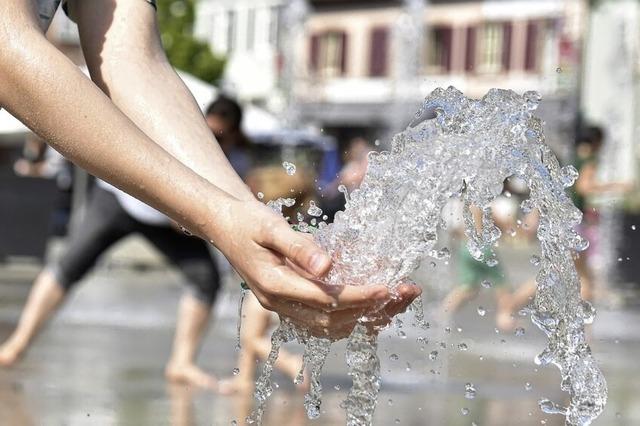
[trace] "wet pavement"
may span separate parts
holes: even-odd
[[[93,273],[41,335],[26,356],[15,368],[0,371],[0,425],[229,425],[246,411],[251,401],[166,384],[162,374],[171,346],[177,300],[181,293],[180,276],[159,264],[143,269],[106,264]],[[404,315],[404,338],[393,328],[381,335],[379,352],[382,364],[383,384],[375,419],[375,425],[518,425],[563,425],[562,418],[540,412],[536,403],[543,396],[562,403],[567,397],[559,388],[559,373],[554,367],[537,368],[532,359],[544,346],[544,338],[525,316],[517,319],[526,330],[524,336],[496,332],[493,315],[495,308],[490,288],[482,290],[477,300],[472,301],[446,325],[429,318],[433,326],[425,332],[411,326],[412,315]],[[629,308],[612,310],[601,307],[591,334],[593,352],[601,364],[609,385],[609,404],[596,425],[640,425],[640,371],[636,368],[640,353],[640,311]],[[278,386],[268,407],[265,425],[343,425],[345,416],[339,406],[349,387],[344,365],[344,345],[336,345],[330,356],[322,378],[325,396],[320,420],[306,420],[301,397],[282,375],[274,376]],[[200,365],[219,376],[230,376],[235,363],[235,332],[238,286],[232,274],[227,274],[227,284],[217,306],[217,314],[200,355]],[[0,339],[4,339],[13,327],[38,265],[18,265],[0,267]],[[448,268],[441,264],[432,270],[423,269],[415,278],[428,283],[426,311],[430,313],[452,281]],[[504,253],[510,279],[517,283],[533,272],[526,260],[530,252],[525,249]],[[466,382],[473,382],[478,394],[473,400],[464,397]],[[479,304],[488,310],[483,318],[477,314]],[[433,350],[439,352],[434,361],[428,356]],[[426,345],[417,342],[418,337],[429,339]],[[458,349],[461,342],[467,345],[467,350]]]

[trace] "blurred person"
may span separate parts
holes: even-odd
[[[223,95],[221,95],[208,106],[205,116],[207,124],[215,136],[222,150],[229,162],[241,179],[245,180],[252,167],[251,150],[251,144],[249,139],[244,133],[241,128],[243,116],[243,112],[241,107],[235,100]]]
[[[81,44],[93,83],[43,36],[61,0],[6,0],[0,24],[0,104],[71,161],[163,212],[196,235],[215,244],[225,255],[248,284],[262,305],[292,319],[296,323],[324,333],[355,326],[357,312],[374,313],[380,305],[391,301],[391,294],[383,284],[357,288],[345,287],[338,293],[317,282],[330,269],[331,259],[312,241],[290,229],[286,222],[256,200],[229,164],[206,124],[196,103],[169,63],[162,48],[157,26],[154,0],[67,0],[64,8],[78,24]],[[404,284],[397,291],[404,309],[420,292],[420,288]],[[332,320],[329,330],[320,326],[328,318]]]
[[[188,236],[173,227],[167,217],[103,181],[98,181],[93,190],[83,219],[73,231],[65,251],[59,259],[46,266],[36,279],[23,310],[17,327],[5,343],[0,346],[0,366],[11,367],[29,347],[38,333],[67,298],[71,291],[94,266],[100,258],[112,245],[131,234],[140,234],[164,255],[186,278],[189,290],[182,297],[179,304],[176,332],[172,351],[165,373],[168,380],[206,388],[214,388],[217,380],[197,367],[195,360],[209,322],[211,310],[220,285],[218,269],[206,243],[200,239]]]
[[[512,321],[510,307],[510,293],[506,285],[505,273],[500,263],[494,266],[489,266],[483,261],[479,261],[472,257],[464,243],[460,242],[457,252],[456,271],[456,278],[457,286],[449,292],[441,303],[440,312],[445,318],[451,316],[459,310],[467,303],[478,295],[484,281],[488,281],[493,289],[497,308],[495,322],[500,329],[506,329],[510,327]],[[492,202],[492,216],[497,226],[502,230],[507,229],[509,224],[513,221],[514,210],[513,201],[502,195]],[[472,205],[471,211],[477,232],[482,232],[482,210]],[[462,238],[463,232],[460,225],[454,231],[454,235]],[[485,250],[484,255],[488,256],[491,251]],[[459,210],[463,204],[457,200]],[[459,211],[457,216],[461,217],[463,212]]]
[[[594,278],[589,262],[592,255],[597,248],[599,216],[596,207],[591,204],[591,197],[609,194],[622,194],[630,191],[633,187],[632,183],[622,182],[616,182],[602,183],[598,181],[598,156],[604,141],[604,130],[597,126],[590,126],[580,134],[576,148],[576,157],[575,166],[580,174],[571,192],[574,203],[583,213],[583,221],[578,227],[578,233],[589,240],[589,246],[585,251],[578,253],[575,259],[575,264],[581,284],[581,295],[584,300],[594,302]],[[511,311],[514,313],[529,304],[535,295],[538,286],[534,277],[520,287],[513,295]],[[534,211],[530,216],[529,228],[533,237],[537,228],[538,211]]]
[[[237,363],[237,373],[231,378],[219,380],[218,392],[225,395],[238,394],[252,395],[255,385],[257,366],[259,361],[264,362],[269,356],[271,349],[271,341],[269,333],[272,322],[272,313],[264,309],[252,294],[248,293],[245,298],[242,310],[241,345]],[[274,367],[282,372],[293,382],[303,365],[301,356],[292,354],[281,348]],[[304,382],[298,386],[300,390],[305,390],[309,387],[306,375]]]
[[[238,419],[245,419],[252,407],[252,395],[254,388],[258,361],[266,361],[271,349],[271,341],[269,335],[270,328],[273,323],[272,313],[264,309],[255,297],[250,292],[245,295],[242,308],[241,329],[240,341],[241,345],[237,363],[237,374],[230,378],[220,380],[218,387],[218,392],[225,395],[238,394],[239,398],[236,405],[239,412]],[[301,170],[291,176],[285,173],[281,166],[259,168],[252,171],[247,181],[252,191],[262,193],[265,201],[288,197],[293,192],[300,203],[310,199],[313,189],[309,180]],[[303,364],[301,356],[293,355],[281,347],[275,368],[282,372],[289,378],[294,381]],[[308,389],[308,379],[299,388],[303,390]],[[283,210],[283,214],[293,214],[293,208]],[[248,401],[244,400],[249,397]]]
[[[349,142],[344,159],[344,165],[335,180],[329,184],[323,189],[322,194],[323,200],[322,204],[324,213],[329,217],[328,221],[332,221],[336,212],[344,209],[345,205],[345,195],[338,190],[339,186],[342,185],[350,192],[359,187],[366,173],[368,162],[368,154],[372,151],[372,147],[367,140],[361,137],[356,137]]]
[[[580,279],[582,296],[585,300],[594,301],[594,278],[589,263],[593,253],[597,250],[598,238],[599,215],[596,206],[592,204],[593,197],[600,195],[624,194],[632,189],[633,185],[627,182],[611,182],[603,183],[598,180],[598,157],[604,141],[604,130],[596,125],[587,128],[581,136],[576,149],[576,165],[579,175],[572,192],[574,204],[583,212],[583,219],[578,228],[579,233],[589,240],[589,247],[584,251],[577,254],[575,262]]]

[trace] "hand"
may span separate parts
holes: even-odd
[[[384,285],[364,286],[329,286],[322,283],[319,279],[328,272],[331,262],[327,254],[304,234],[292,230],[286,221],[260,202],[231,200],[208,234],[233,265],[265,308],[276,312],[311,330],[313,334],[327,336],[342,336],[346,331],[350,331],[362,315],[390,317],[405,309],[420,292],[416,286],[400,287],[396,301]]]
[[[367,312],[363,309],[347,309],[335,312],[310,312],[300,321],[292,320],[304,328],[310,331],[311,335],[321,337],[329,337],[337,340],[348,337],[361,318],[365,315],[367,320],[365,324],[370,334],[376,334],[390,323],[394,316],[405,311],[414,299],[420,295],[422,291],[420,287],[412,283],[407,283],[397,287],[395,295],[389,301],[376,304],[372,311]]]

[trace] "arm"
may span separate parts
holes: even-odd
[[[616,182],[600,183],[597,179],[597,170],[595,162],[591,162],[581,168],[578,180],[575,186],[576,192],[585,197],[597,195],[615,193],[622,194],[633,189],[633,184],[625,182]]]
[[[318,277],[330,266],[326,254],[305,238],[291,231],[284,220],[253,199],[238,178],[234,177],[227,163],[215,157],[217,148],[196,143],[196,148],[189,148],[194,141],[176,137],[177,131],[165,139],[160,136],[168,128],[162,122],[173,124],[186,120],[194,130],[186,134],[199,140],[201,130],[194,124],[193,109],[166,118],[158,104],[143,104],[129,110],[152,108],[152,114],[132,117],[142,123],[149,117],[154,125],[144,132],[123,112],[128,106],[117,107],[65,57],[47,42],[38,26],[36,14],[29,0],[8,0],[0,19],[0,103],[67,157],[92,173],[110,182],[164,212],[200,236],[216,243],[250,285],[263,305],[298,320],[332,325],[347,324],[360,311],[368,312],[389,296],[383,287],[345,288],[331,294],[319,284],[303,277],[287,264],[287,258]],[[105,39],[116,15],[115,9],[139,2],[102,2],[83,0],[82,5],[89,3],[102,14],[92,22]],[[180,85],[174,84],[161,89],[160,105],[177,101],[184,106],[188,104],[183,92],[170,93]],[[108,79],[95,75],[96,80],[109,94]],[[402,294],[408,304],[418,293],[409,289]],[[117,70],[121,57],[106,58]],[[119,40],[116,48],[128,50],[127,40]],[[134,11],[121,20],[129,21],[138,19]],[[160,139],[158,145],[146,132],[153,133]],[[143,47],[143,53],[154,52],[152,47]],[[148,83],[155,75],[146,73]],[[132,96],[145,87],[137,87]]]

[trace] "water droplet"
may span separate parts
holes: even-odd
[[[476,390],[473,384],[473,383],[469,383],[471,382],[465,384],[465,393],[464,395],[466,399],[474,399],[476,396]]]
[[[535,207],[532,199],[526,199],[521,202],[520,206],[522,210],[524,213],[528,213],[532,211],[534,207]],[[519,225],[523,222],[520,220],[518,220],[519,224]]]
[[[491,281],[485,279],[481,281],[481,285],[482,287],[487,289],[492,287],[492,285]]]
[[[470,412],[468,408],[464,407],[462,408],[461,409],[461,413],[463,416],[467,416],[469,413]]]
[[[525,385],[525,390],[530,391],[532,388],[532,386],[530,382],[526,382]]]
[[[523,336],[525,333],[525,329],[523,327],[519,327],[515,329],[515,333],[513,333],[517,336]]]
[[[566,413],[566,409],[565,409],[557,404],[556,404],[548,399],[541,399],[538,404],[539,404],[540,409],[544,412],[548,414],[564,414]]]
[[[411,367],[410,362],[409,364],[407,361],[405,370],[408,372],[412,371],[411,370]]]
[[[240,372],[239,367],[238,369],[237,367],[233,369],[232,372],[234,376],[238,375]]]
[[[192,233],[183,226],[180,226],[181,231],[188,236],[193,236],[193,233]]]
[[[494,257],[487,259],[485,263],[486,263],[487,266],[491,267],[495,267],[500,262]]]
[[[540,94],[536,91],[528,91],[523,94],[523,99],[525,100],[527,109],[531,111],[533,111],[537,109],[542,98]]]
[[[257,198],[261,200],[264,198],[264,193],[262,192],[258,192],[257,194]]]
[[[291,176],[295,174],[296,172],[296,168],[295,164],[285,161],[282,164],[282,165],[285,170],[287,174],[287,175]]]
[[[479,316],[484,317],[486,314],[486,309],[481,306],[480,305],[477,309],[477,312]]]
[[[339,385],[335,385],[334,388],[337,392],[338,391],[341,389],[341,386]]]
[[[631,230],[634,230],[635,232],[636,228],[636,225],[634,224],[635,225],[631,225]]]
[[[309,202],[309,207],[307,211],[307,212],[310,216],[319,217],[322,215],[322,210],[318,207],[316,205],[314,201],[313,200]]]
[[[324,221],[328,220],[328,216],[327,215],[323,215],[322,218],[323,222]]]
[[[567,165],[560,170],[560,173],[563,186],[568,187],[572,186],[578,178],[579,174],[576,168],[572,165]]]
[[[458,344],[458,349],[461,351],[467,351],[468,349],[468,345],[465,343],[462,343]]]
[[[539,266],[541,261],[540,257],[536,255],[532,255],[530,259],[530,263],[535,266]]]
[[[433,361],[437,359],[438,355],[438,351],[434,350],[435,351],[430,352],[429,357],[429,359]]]
[[[562,73],[563,71],[561,67],[557,67],[556,69],[556,73]]]
[[[449,327],[445,327],[444,329],[445,333],[450,334],[451,332],[451,328]]]
[[[392,361],[397,361],[399,358],[400,357],[396,354],[394,353],[390,355],[389,358]]]

